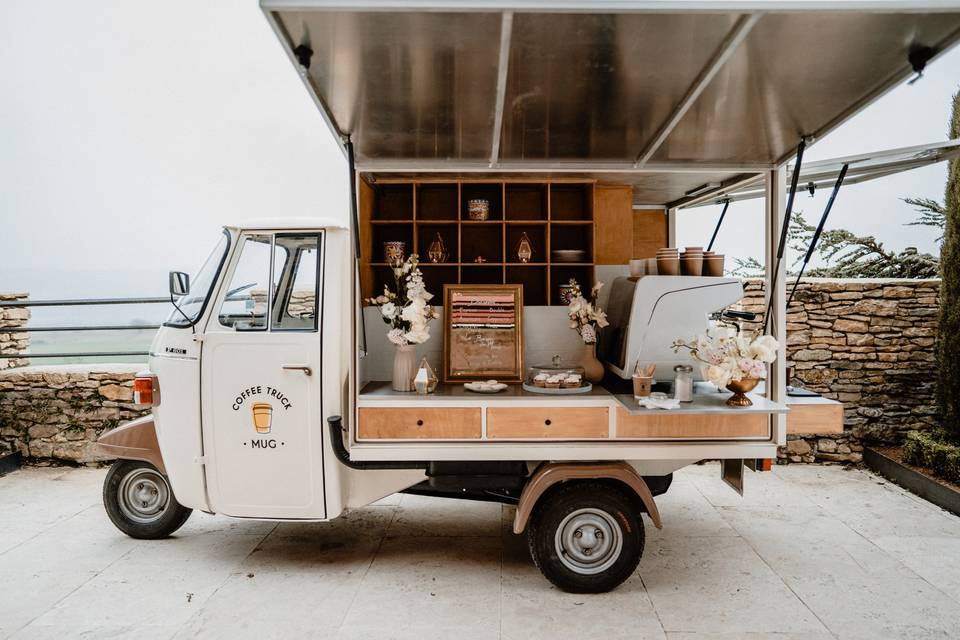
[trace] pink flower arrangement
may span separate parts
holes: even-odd
[[[763,379],[766,374],[766,365],[776,360],[779,343],[771,336],[739,333],[732,329],[717,327],[689,341],[678,339],[673,344],[674,352],[684,349],[688,350],[692,358],[700,364],[703,377],[721,388],[733,381],[745,379]]]

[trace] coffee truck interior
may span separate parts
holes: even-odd
[[[263,12],[344,158],[353,194],[351,212],[337,212],[331,221],[270,219],[226,228],[223,250],[189,289],[174,281],[171,292],[203,300],[193,321],[162,327],[151,349],[150,369],[136,382],[154,415],[105,435],[100,444],[120,459],[108,478],[104,494],[113,523],[132,536],[163,537],[179,527],[193,509],[239,517],[323,521],[397,491],[516,504],[514,532],[529,535],[532,557],[548,579],[567,591],[606,591],[628,578],[641,560],[645,522],[670,530],[656,509],[656,497],[669,489],[673,471],[704,459],[721,460],[721,478],[742,492],[746,467],[775,458],[794,412],[818,411],[814,420],[837,420],[839,405],[819,398],[795,407],[785,393],[785,285],[781,233],[796,187],[786,163],[802,164],[802,151],[893,87],[909,80],[960,38],[960,4],[953,2],[840,1],[506,2],[261,0]],[[393,351],[377,308],[363,302],[394,282],[384,245],[398,242],[420,257],[426,287],[440,299],[445,284],[522,285],[524,369],[552,360],[577,361],[584,347],[568,323],[558,287],[570,280],[606,282],[604,303],[619,319],[617,349],[601,349],[607,375],[586,394],[543,395],[513,384],[498,394],[474,394],[451,381],[427,396],[391,389]],[[661,384],[673,379],[671,341],[701,332],[744,294],[738,278],[652,275],[630,278],[629,260],[654,258],[659,248],[674,246],[681,211],[750,188],[765,197],[767,329],[781,347],[750,407],[727,407],[728,392],[698,382],[694,401],[674,410],[645,409],[632,395],[629,378],[635,361],[657,362]],[[275,262],[267,289],[237,293],[233,281],[248,244],[258,242],[267,255],[310,256]],[[441,317],[417,352],[440,371],[445,339]],[[312,270],[315,289],[297,292],[294,268]],[[251,429],[276,441],[272,448],[248,447]],[[437,263],[422,258],[438,236],[446,249]],[[224,315],[224,304],[248,295],[239,317]],[[489,203],[485,220],[469,216],[471,199]],[[282,315],[292,299],[301,301],[295,327]],[[533,256],[520,261],[516,248],[524,237]]]

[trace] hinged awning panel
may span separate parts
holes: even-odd
[[[927,46],[935,57],[960,39],[960,0],[917,3],[849,0],[834,3],[771,0],[658,2],[486,1],[352,2],[329,0],[260,0],[333,130],[354,140],[358,169],[368,172],[493,171],[523,175],[580,172],[596,177],[612,172],[638,187],[638,201],[680,202],[696,178],[668,180],[651,172],[713,172],[700,184],[725,182],[777,166],[792,154],[802,135],[820,137],[912,73],[908,52]],[[294,51],[300,44],[312,51],[308,70],[298,63]]]

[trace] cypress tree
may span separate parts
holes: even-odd
[[[940,259],[941,283],[936,350],[937,368],[936,398],[942,434],[945,440],[960,445],[960,159],[949,160],[945,200],[945,226]],[[954,96],[948,139],[960,138],[960,90]]]

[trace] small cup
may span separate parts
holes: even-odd
[[[652,377],[633,375],[632,377],[634,397],[638,398],[641,397],[646,397],[651,394],[653,379]]]
[[[631,259],[629,262],[630,277],[639,277],[646,274],[647,261],[644,259]]]
[[[680,274],[680,261],[678,257],[658,256],[657,259],[657,271],[659,275],[675,276]]]

